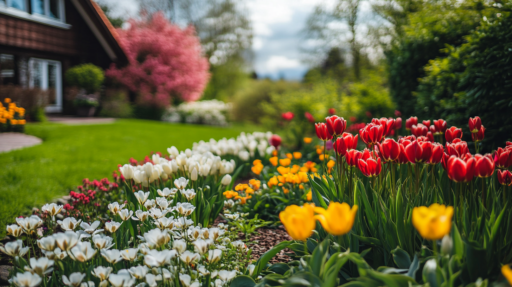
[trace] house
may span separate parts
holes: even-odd
[[[0,0],[0,85],[12,84],[27,88],[37,88],[47,91],[50,95],[50,105],[45,108],[47,112],[61,112],[63,107],[63,100],[64,85],[63,76],[66,70],[73,66],[84,63],[92,63],[106,70],[113,63],[122,66],[128,63],[127,58],[120,45],[117,33],[99,6],[92,0]]]

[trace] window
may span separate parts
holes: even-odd
[[[26,0],[0,0],[0,7],[8,7],[18,9],[24,11],[28,10],[27,9],[27,5]]]
[[[0,85],[14,84],[15,78],[15,62],[14,57],[13,55],[5,54],[0,54]]]
[[[49,106],[45,107],[47,112],[58,112],[62,111],[62,87],[61,66],[60,62],[56,61],[32,58],[29,62],[30,77],[29,82],[31,88],[39,88],[42,90],[47,91],[49,99]]]
[[[63,0],[31,0],[32,14],[40,15],[48,17],[54,19],[64,21],[64,5]]]

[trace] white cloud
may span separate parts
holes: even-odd
[[[263,46],[263,39],[261,39],[261,38],[257,36],[253,38],[253,41],[252,46],[255,51],[260,50]]]
[[[289,69],[301,67],[301,62],[297,59],[291,59],[284,56],[282,56],[272,55],[265,63],[265,69],[267,73],[273,73],[277,72],[282,69]]]

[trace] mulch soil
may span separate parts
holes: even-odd
[[[277,227],[279,228],[261,228],[256,230],[257,234],[252,234],[249,238],[249,242],[255,242],[248,244],[248,248],[252,249],[251,258],[256,261],[259,258],[266,252],[271,249],[278,244],[283,241],[287,241],[292,240],[291,238],[282,226]],[[292,261],[292,258],[285,254],[287,253],[291,253],[291,250],[287,249],[283,249],[271,259],[270,264],[279,263],[286,263]],[[241,240],[245,239],[245,235],[243,233],[239,233],[239,239]]]

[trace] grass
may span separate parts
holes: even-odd
[[[33,207],[38,207],[68,193],[81,183],[84,178],[95,179],[112,178],[112,172],[117,169],[117,165],[127,163],[130,157],[140,160],[153,151],[167,152],[167,148],[174,145],[179,149],[191,148],[192,143],[200,140],[219,139],[225,137],[236,137],[245,127],[238,126],[227,128],[174,124],[160,122],[139,120],[119,120],[111,124],[106,124],[71,126],[60,124],[45,123],[41,124],[28,124],[25,132],[43,139],[43,143],[37,146],[0,154],[0,235],[5,235],[5,225],[15,221],[15,217],[28,214]]]

